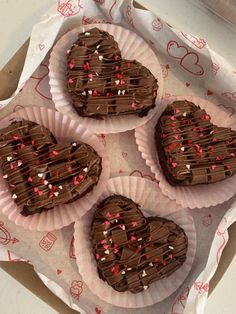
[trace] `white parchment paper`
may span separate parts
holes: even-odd
[[[48,56],[54,41],[71,28],[94,23],[111,23],[123,26],[136,32],[148,42],[157,54],[162,66],[164,81],[164,96],[169,97],[173,95],[194,95],[202,97],[214,102],[225,112],[230,116],[236,119],[235,111],[236,107],[236,65],[232,66],[220,56],[201,38],[174,29],[150,12],[135,8],[132,0],[55,0],[55,4],[42,18],[41,22],[34,26],[24,68],[17,89],[12,98],[0,102],[1,109],[0,114],[1,118],[22,107],[35,105],[54,108],[48,83]],[[75,262],[73,232],[73,224],[58,231],[46,232],[33,232],[24,230],[10,222],[4,215],[0,213],[0,259],[13,261],[18,260],[17,255],[32,263],[42,279],[49,288],[68,304],[82,313],[104,313],[157,314],[203,313],[209,288],[209,282],[216,270],[223,250],[228,240],[228,228],[236,219],[236,200],[234,198],[221,205],[209,208],[196,209],[192,210],[197,232],[197,249],[195,262],[189,275],[181,287],[168,298],[162,302],[146,308],[127,310],[107,304],[94,295],[83,282]],[[140,176],[154,181],[154,179],[137,149],[133,131],[109,135],[99,135],[99,139],[104,143],[108,153],[112,156],[116,156],[111,166],[112,177],[120,175]]]

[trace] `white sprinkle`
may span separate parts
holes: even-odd
[[[143,270],[142,277],[148,276],[147,275],[147,274],[145,270]]]
[[[85,35],[88,36],[91,34],[89,32],[85,32]]]
[[[111,237],[109,240],[110,244],[111,243],[113,242]]]
[[[120,273],[122,274],[125,274],[126,272],[124,270]]]
[[[187,112],[184,112],[183,115],[185,118],[187,116]]]
[[[69,54],[71,50],[69,50],[71,49],[67,50],[67,54]]]
[[[174,250],[174,247],[173,246],[169,246],[167,247],[171,250]]]
[[[138,238],[138,241],[142,241],[142,238]]]
[[[49,189],[52,189],[52,184],[50,184],[48,185]]]
[[[126,91],[124,89],[122,92],[122,95],[125,95]]]
[[[95,75],[98,76],[99,76],[98,72],[95,72]]]
[[[121,228],[123,230],[125,230],[125,225],[122,225]]]
[[[101,60],[102,62],[103,57],[101,54],[99,57],[100,62]]]
[[[59,192],[54,192],[54,196],[56,196],[56,198],[59,194]]]
[[[82,94],[84,96],[86,96],[86,91],[83,91]]]
[[[181,147],[181,151],[185,151],[185,147]]]
[[[118,95],[121,95],[121,90],[118,90]]]
[[[98,54],[98,51],[96,50],[93,52],[96,54]]]
[[[132,270],[132,268],[127,268],[127,272],[128,271]]]
[[[115,219],[115,222],[118,223],[118,221],[119,220]]]
[[[186,167],[189,171],[190,169],[190,165],[187,164]]]
[[[18,164],[17,162],[18,166],[20,166],[22,165],[22,161],[20,160],[18,160]]]
[[[86,168],[83,169],[84,172],[87,172],[88,170],[87,166]]]
[[[11,161],[13,157],[12,156],[8,156],[7,159],[7,161]]]
[[[116,85],[119,85],[120,81],[121,80],[117,80],[115,81]]]
[[[109,254],[109,250],[107,248],[107,251],[106,249],[104,253],[108,255]]]
[[[212,134],[214,133],[214,130],[213,130],[209,133]]]
[[[5,179],[8,178],[8,174],[6,174],[2,177]]]
[[[16,199],[17,197],[16,193],[15,195],[14,193],[12,196],[13,199]]]
[[[63,189],[62,185],[61,184],[60,186],[57,187],[61,190]]]
[[[103,231],[103,235],[107,235],[108,233],[108,231]]]
[[[43,178],[43,173],[38,173],[38,177]]]
[[[46,180],[44,180],[44,185],[47,185],[48,183],[48,181]]]
[[[72,144],[73,147],[76,147],[77,145],[76,141],[75,143],[74,141]]]
[[[152,261],[151,263],[150,261],[149,266],[151,266],[152,268],[153,264]]]
[[[100,43],[99,46],[98,44],[96,48],[99,49],[100,47]]]
[[[90,95],[92,95],[92,90],[89,90],[88,93]]]
[[[147,290],[148,288],[148,286],[143,286],[144,290]]]
[[[106,258],[104,257],[102,257],[101,260],[102,261],[106,260]]]

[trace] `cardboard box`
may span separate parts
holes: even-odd
[[[6,262],[0,262],[0,267],[19,282],[57,311],[59,313],[69,314],[70,313],[79,313],[71,309],[52,293],[47,288],[38,277],[34,271],[32,266],[23,262],[16,262],[12,263]],[[10,97],[16,88],[23,66],[29,42],[29,39],[16,53],[0,72],[0,99],[2,100]],[[236,252],[236,247],[234,244],[234,240],[236,237],[236,222],[229,229],[229,240],[224,250],[224,252],[221,258],[218,269],[210,283],[210,290],[209,295],[213,291],[229,266]]]

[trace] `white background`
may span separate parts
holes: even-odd
[[[236,35],[231,28],[221,23],[220,19],[210,15],[192,4],[199,1],[177,0],[179,1],[167,0],[138,0],[142,5],[152,10],[174,27],[206,39],[212,48],[227,59],[230,63],[235,65]],[[33,25],[38,21],[40,17],[56,0],[0,0],[0,70],[25,41],[29,36]],[[9,314],[46,314],[57,313],[39,299],[0,269],[0,313]],[[236,257],[235,257],[220,283],[214,291],[209,299],[206,309],[205,314],[231,314],[235,313],[235,308],[234,304],[235,292],[234,284],[236,281]]]

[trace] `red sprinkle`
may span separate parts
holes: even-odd
[[[170,119],[173,121],[175,120],[175,117],[173,116],[172,115]]]
[[[119,266],[117,265],[113,267],[112,268],[111,270],[114,275],[118,275],[119,273]]]
[[[38,187],[34,187],[34,192],[36,192],[36,194],[39,190],[39,188]]]
[[[162,135],[163,140],[164,139],[167,137],[168,137],[168,135],[164,133]]]
[[[172,162],[172,167],[175,168],[177,167],[177,163],[176,162]]]
[[[176,114],[180,113],[180,110],[177,108],[175,111]]]
[[[159,262],[159,258],[157,257],[155,257],[154,260],[154,262],[157,262],[155,263]]]
[[[93,78],[93,74],[91,73],[89,73],[88,76],[88,78],[92,79]]]
[[[101,244],[106,244],[106,240],[104,238],[101,242]]]
[[[114,217],[117,218],[121,217],[120,216],[119,212],[118,214],[117,212]]]
[[[121,79],[120,81],[120,85],[124,85],[125,83],[124,79]]]
[[[106,250],[110,247],[109,246],[108,244],[104,244],[103,246],[104,250]]]
[[[230,165],[226,165],[226,167],[229,171],[231,168],[231,166]]]
[[[137,240],[137,237],[133,236],[131,236],[131,241],[133,242]]]
[[[16,140],[21,140],[19,136],[13,136],[13,139]]]
[[[73,183],[75,186],[79,184],[79,182],[77,177],[76,175],[73,179]]]
[[[80,174],[79,177],[80,180],[83,180],[84,178],[84,176]]]
[[[112,217],[110,212],[108,211],[105,213],[105,217],[110,218]]]
[[[178,135],[176,134],[175,133],[174,137],[177,141],[178,138]]]
[[[100,256],[97,252],[96,257],[97,261],[100,257]]]
[[[115,67],[116,72],[117,71],[119,70],[119,66],[117,64]]]
[[[32,177],[28,177],[27,181],[30,182],[32,182],[32,180],[33,182]]]
[[[132,221],[131,223],[132,227],[136,227],[137,226],[137,222],[136,221]]]
[[[109,226],[110,224],[110,222],[108,221],[106,221],[104,222],[105,226]]]
[[[114,56],[114,60],[118,60],[118,58],[119,58],[117,54],[115,52]]]
[[[70,69],[73,69],[75,66],[74,59],[72,59],[69,64]]]
[[[20,149],[24,148],[25,146],[22,142],[20,145]]]
[[[211,165],[211,169],[214,170],[218,167],[215,165]]]
[[[70,84],[71,84],[75,81],[71,78],[68,79],[70,80],[66,81]]]
[[[148,259],[150,258],[150,255],[145,255],[145,258]]]

